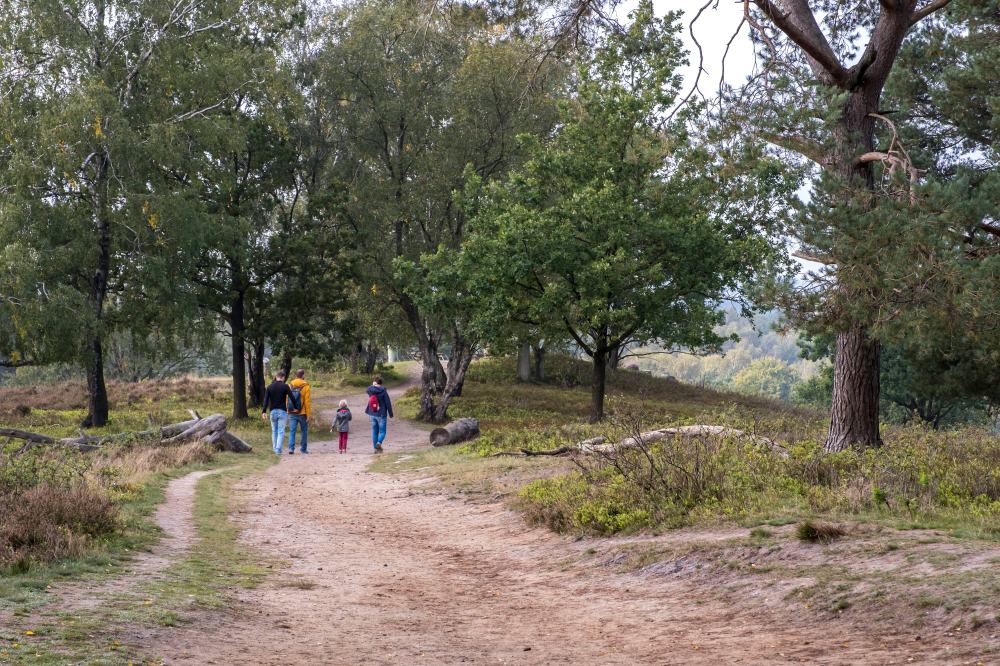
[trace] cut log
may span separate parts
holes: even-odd
[[[474,418],[462,418],[448,424],[441,428],[437,428],[432,431],[430,435],[430,443],[435,447],[459,443],[477,437],[480,433],[478,420]]]
[[[159,444],[168,445],[201,440],[213,445],[217,450],[245,453],[251,452],[252,448],[241,439],[228,431],[225,417],[219,413],[210,416],[163,426],[159,428],[137,432],[130,432],[99,436],[89,436],[81,432],[79,437],[57,439],[46,435],[9,428],[0,428],[0,437],[7,437],[25,440],[27,446],[66,446],[85,452],[99,449],[106,444],[125,441],[159,440]]]

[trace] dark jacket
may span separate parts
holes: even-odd
[[[376,385],[370,385],[367,390],[367,394],[370,396],[374,395],[377,396],[379,407],[378,416],[385,415],[389,417],[394,417],[392,405],[388,392],[384,387]],[[375,415],[370,406],[366,406],[365,413],[369,415]]]
[[[269,385],[265,392],[262,409],[262,413],[266,413],[270,410],[286,410],[286,403],[290,398],[290,389],[287,384],[276,380]]]
[[[336,412],[334,423],[334,428],[339,432],[349,432],[350,428],[349,422],[352,420],[352,412],[346,407],[340,407]]]

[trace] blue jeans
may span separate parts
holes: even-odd
[[[281,454],[285,439],[285,432],[288,419],[288,415],[285,410],[277,409],[270,410],[270,419],[272,431],[272,447],[275,454]]]
[[[387,422],[387,416],[383,416],[369,415],[372,426],[372,436],[373,446],[380,445],[384,440],[386,436]]]
[[[289,414],[290,425],[289,446],[290,451],[294,452],[295,448],[296,434],[299,427],[301,427],[301,453],[307,453],[308,420],[306,416],[302,414]]]

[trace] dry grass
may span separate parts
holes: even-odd
[[[224,400],[230,397],[230,385],[227,379],[219,378],[183,377],[169,380],[155,380],[132,383],[113,381],[108,382],[109,401],[113,409],[153,404],[165,400],[198,401],[211,401]],[[12,416],[26,416],[25,410],[70,410],[85,409],[87,404],[86,384],[81,381],[67,381],[53,384],[0,388],[0,404],[13,405],[0,419],[6,421]]]
[[[830,523],[807,520],[799,524],[796,530],[796,535],[799,540],[804,542],[828,544],[846,534],[846,530],[838,525]]]
[[[0,493],[0,565],[10,566],[15,570],[27,570],[32,560],[50,560],[79,555],[89,547],[92,540],[114,532],[118,526],[118,508],[109,497],[85,484],[63,487],[43,483],[22,491]]]

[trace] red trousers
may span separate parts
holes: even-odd
[[[339,450],[343,451],[347,451],[348,432],[339,432]]]

